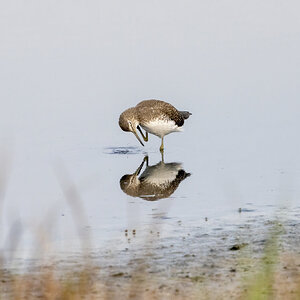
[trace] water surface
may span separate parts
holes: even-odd
[[[124,250],[129,242],[124,238],[125,230],[145,233],[151,231],[151,226],[159,226],[160,237],[178,236],[178,231],[196,229],[202,234],[246,222],[247,218],[263,215],[270,219],[283,205],[292,213],[299,205],[300,151],[299,132],[300,121],[299,88],[299,18],[295,13],[297,4],[280,6],[268,0],[257,12],[252,1],[244,7],[237,0],[225,7],[205,1],[201,4],[195,1],[183,6],[180,1],[160,4],[159,8],[154,4],[100,3],[93,1],[88,5],[65,2],[58,4],[31,3],[18,7],[11,3],[1,3],[1,34],[3,42],[0,51],[1,68],[0,115],[1,177],[1,219],[0,240],[1,248],[7,255],[17,249],[20,256],[32,256],[37,246],[55,253],[79,251],[83,245],[96,250],[110,248],[112,244]],[[158,192],[155,201],[149,201],[150,196],[121,190],[120,181],[124,175],[134,173],[147,155],[151,166],[160,165],[159,139],[152,135],[143,149],[133,135],[122,131],[118,126],[118,117],[121,112],[143,100],[152,98],[168,101],[181,110],[188,110],[194,114],[186,121],[184,132],[171,134],[165,138],[164,163],[171,167],[164,174],[173,179],[188,174],[173,190]]]

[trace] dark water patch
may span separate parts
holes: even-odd
[[[245,212],[254,212],[257,210],[255,209],[243,208],[239,208],[238,210],[240,213]]]
[[[149,214],[153,216],[153,219],[157,219],[168,220],[173,218],[166,216],[163,214]]]
[[[127,155],[138,154],[142,153],[142,150],[140,148],[136,147],[105,147],[103,153],[107,154],[122,155]]]
[[[216,227],[216,228],[211,229],[215,231],[220,231],[224,229],[220,227]]]

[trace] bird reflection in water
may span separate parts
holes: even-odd
[[[141,164],[133,174],[128,174],[123,176],[120,180],[120,186],[123,191],[127,194],[133,197],[139,197],[148,201],[155,201],[161,199],[170,197],[178,187],[181,182],[191,174],[184,171],[182,167],[181,163],[171,162],[173,163],[164,163],[163,155],[161,161],[157,164],[149,167],[149,160],[148,156],[145,156]],[[142,174],[139,176],[143,167],[146,162],[146,167]]]

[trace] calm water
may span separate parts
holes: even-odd
[[[282,8],[269,1],[254,15],[250,13],[256,6],[250,0],[245,9],[238,1],[231,1],[236,10],[206,1],[200,6],[196,0],[183,7],[180,2],[148,4],[99,3],[92,1],[90,5],[65,3],[1,4],[1,38],[3,42],[0,49],[1,71],[0,110],[1,180],[1,216],[0,243],[3,250],[19,249],[22,254],[32,251],[38,243],[57,253],[61,251],[77,251],[89,236],[94,250],[109,246],[112,241],[124,248],[124,229],[143,231],[158,223],[163,236],[175,236],[178,222],[192,228],[205,226],[205,230],[213,230],[222,226],[244,222],[247,216],[260,215],[272,216],[280,206],[286,206],[291,212],[300,205],[300,143],[299,139],[300,117],[300,87],[298,83],[300,66],[300,25],[295,2]],[[165,138],[164,165],[160,164],[159,139],[153,135],[143,149],[132,134],[122,132],[118,125],[119,113],[143,100],[151,98],[161,99],[170,102],[179,109],[191,111],[193,115],[186,122],[184,132],[171,134]],[[182,178],[176,184],[176,189],[162,192],[156,201],[120,187],[120,179],[127,174],[133,174],[141,164],[145,156],[149,156],[149,166],[157,166],[151,174],[151,181],[160,176],[174,179],[180,170]]]

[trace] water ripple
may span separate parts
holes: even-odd
[[[108,148],[104,148],[104,153],[108,154],[127,155],[138,154],[142,153],[142,150],[140,148],[136,147],[106,147]]]

